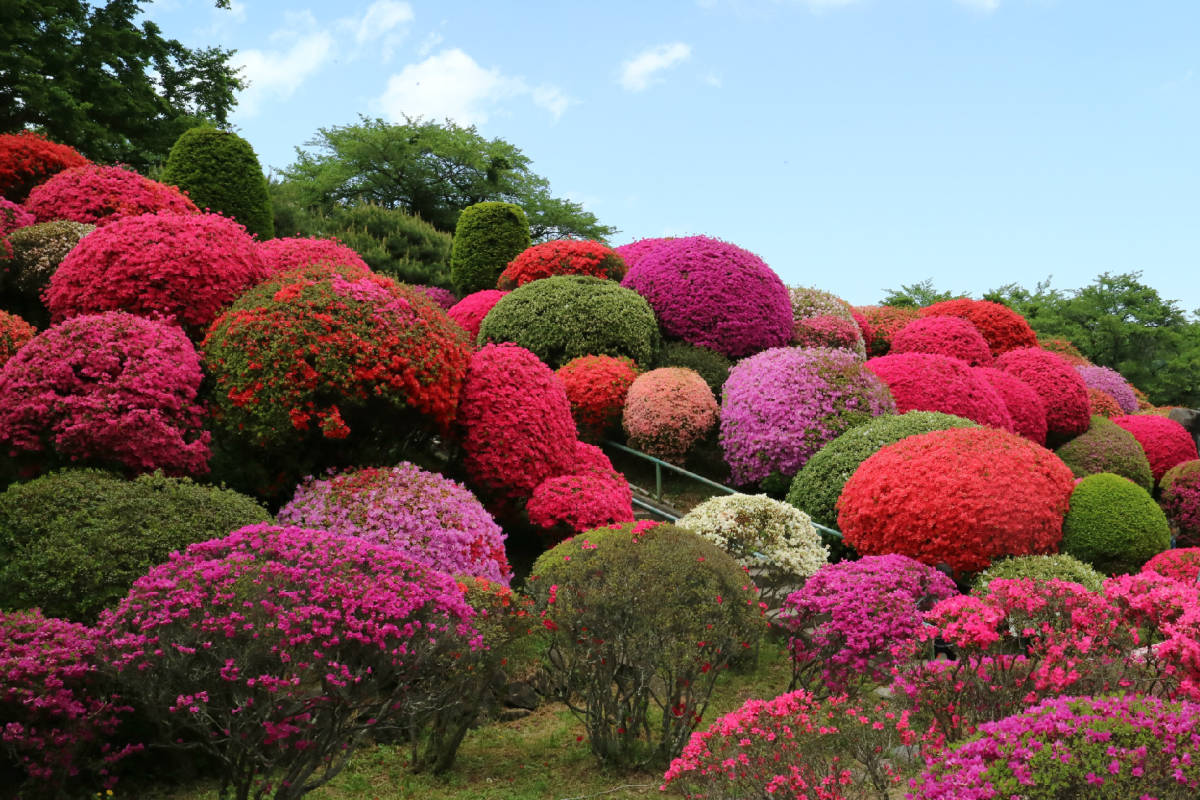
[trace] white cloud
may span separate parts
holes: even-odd
[[[444,41],[444,37],[440,33],[433,31],[428,34],[418,47],[417,51],[417,55],[422,58],[426,57]]]
[[[291,96],[308,77],[320,70],[332,54],[334,45],[333,37],[326,31],[320,30],[311,12],[306,11],[298,13],[288,13],[285,18],[290,26],[271,34],[269,41],[281,47],[268,50],[241,50],[234,55],[232,62],[242,69],[242,75],[251,84],[239,97],[238,109],[249,115],[256,114],[264,102],[274,99],[285,99]]]
[[[1000,0],[955,0],[956,3],[963,6],[987,13],[994,11],[1000,6]]]
[[[715,72],[710,71],[704,76],[703,80],[705,84],[713,88],[721,88],[723,85],[723,81],[720,75]]]
[[[558,120],[573,101],[558,88],[550,85],[542,85],[532,90],[532,99],[534,104],[549,111]]]
[[[377,0],[368,9],[357,25],[355,36],[356,41],[361,44],[379,39],[391,33],[398,27],[413,21],[414,13],[410,3],[394,0]]]
[[[244,23],[246,19],[246,4],[237,0],[231,0],[229,7],[227,12],[235,23]]]
[[[654,47],[644,51],[623,64],[620,82],[623,87],[630,91],[642,91],[650,86],[656,74],[672,67],[688,59],[691,54],[691,47],[681,41]]]

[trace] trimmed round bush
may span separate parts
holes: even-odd
[[[292,499],[277,514],[279,523],[312,528],[362,539],[402,551],[407,557],[445,574],[481,577],[507,586],[511,573],[504,547],[505,535],[481,504],[463,485],[404,461],[396,467],[359,469],[323,479],[308,479],[298,487]]]
[[[1061,356],[1074,367],[1085,366],[1092,366],[1091,362],[1082,354],[1076,346],[1066,339],[1056,338],[1044,338],[1038,337],[1038,344],[1041,348],[1057,354]]]
[[[937,354],[959,359],[974,367],[986,367],[992,364],[993,358],[987,342],[971,322],[963,318],[951,316],[935,316],[916,319],[893,334],[890,354],[913,352]]]
[[[49,316],[41,300],[42,293],[63,260],[85,235],[94,230],[96,226],[67,220],[58,220],[50,222],[33,224],[15,231],[7,237],[12,248],[12,256],[6,265],[6,272],[0,276],[0,296],[5,300],[5,307],[23,312],[30,319],[42,324],[49,324]]]
[[[1047,437],[1049,441],[1061,441],[1087,431],[1091,414],[1087,388],[1080,376],[1060,355],[1035,347],[1008,350],[996,360],[996,367],[1027,383],[1042,399],[1046,409]]]
[[[699,373],[712,390],[715,397],[719,400],[722,395],[723,386],[732,367],[732,361],[725,356],[712,350],[676,340],[664,342],[654,363],[652,368],[673,367],[687,368]]]
[[[585,276],[558,276],[534,281],[510,292],[499,300],[481,323],[477,339],[478,344],[512,342],[533,352],[554,370],[575,358],[586,355],[606,355],[631,358],[637,364],[650,364],[660,345],[660,336],[654,313],[644,298],[614,282]]]
[[[1200,545],[1200,460],[1193,459],[1176,465],[1164,473],[1160,483],[1161,493],[1160,504],[1174,530],[1178,547],[1192,547]]]
[[[1146,454],[1134,436],[1102,416],[1093,416],[1086,432],[1057,448],[1056,452],[1077,478],[1103,473],[1112,473],[1126,477],[1148,491],[1152,491],[1155,483]]]
[[[1089,388],[1101,390],[1112,396],[1119,406],[1123,414],[1134,414],[1139,410],[1137,398],[1129,384],[1120,373],[1107,367],[1090,365],[1086,366],[1075,365],[1076,370]]]
[[[720,440],[736,485],[756,484],[774,475],[790,480],[817,450],[846,431],[877,416],[895,413],[896,407],[885,385],[849,351],[821,348],[775,348],[743,360],[732,369],[725,385],[720,420]]]
[[[199,210],[191,200],[177,189],[142,176],[134,171],[122,167],[88,165],[62,170],[33,189],[24,206],[41,222],[63,219],[103,226],[125,217],[164,211],[179,214],[197,214]]]
[[[458,324],[466,331],[471,342],[475,342],[478,338],[479,328],[483,320],[495,305],[508,292],[490,289],[472,293],[461,299],[447,311],[448,316]]]
[[[794,326],[790,344],[802,347],[827,347],[851,350],[861,357],[865,357],[866,351],[861,329],[855,320],[848,304],[833,294],[813,288],[797,287],[788,290],[793,312]]]
[[[185,215],[164,213],[122,218],[89,234],[71,250],[51,277],[44,298],[54,322],[77,315],[121,310],[146,317],[172,317],[194,338],[200,338],[219,311],[267,275],[253,241],[242,226],[228,218],[213,214]]]
[[[916,308],[891,306],[862,306],[852,307],[854,311],[860,313],[871,328],[870,335],[864,332],[868,356],[881,356],[889,353],[893,336],[902,328],[920,317],[920,313]]]
[[[1088,391],[1090,413],[1108,418],[1124,415],[1124,413],[1115,398],[1107,392],[1089,386]]]
[[[648,237],[614,248],[614,252],[622,258],[629,267],[637,261],[664,243],[672,242],[677,237]]]
[[[23,131],[13,134],[0,134],[0,195],[14,202],[23,202],[33,188],[55,174],[69,168],[84,166],[91,162],[72,147],[49,141],[39,134],[31,131]]]
[[[457,220],[450,262],[451,279],[460,295],[496,288],[498,279],[510,262],[530,246],[530,229],[525,213],[520,207],[510,203],[490,201],[475,204],[464,209]]]
[[[551,546],[568,536],[615,523],[633,522],[632,492],[626,480],[610,467],[606,469],[598,468],[584,469],[572,474],[547,478],[534,489],[526,505],[526,509],[530,522],[539,529],[543,539]]]
[[[579,357],[568,362],[556,371],[566,390],[579,437],[586,441],[599,441],[608,430],[619,424],[628,392],[637,377],[635,366],[630,359],[600,355]]]
[[[711,349],[730,357],[737,358],[789,343],[793,329],[793,315],[787,289],[779,278],[761,258],[732,244],[704,236],[694,236],[664,241],[631,265],[622,285],[637,292],[648,300],[666,336]]]
[[[20,317],[0,310],[0,368],[4,365],[17,351],[34,337],[37,332],[35,328]]]
[[[975,374],[984,378],[1003,400],[1012,422],[1012,431],[1038,444],[1044,445],[1046,441],[1047,429],[1045,405],[1040,395],[1022,380],[1000,370],[990,367],[975,367]]]
[[[360,272],[371,272],[370,268],[358,253],[336,239],[322,238],[283,237],[255,243],[267,275],[272,276],[298,268],[316,265],[326,265],[348,268],[356,275]]]
[[[1149,462],[1154,481],[1159,482],[1168,470],[1178,464],[1198,458],[1197,446],[1194,439],[1181,423],[1163,416],[1139,414],[1111,418],[1113,423],[1132,434],[1144,451]]]
[[[203,377],[197,352],[182,330],[173,324],[116,311],[75,317],[50,328],[35,337],[0,368],[0,443],[27,472],[78,461],[120,468],[133,474],[161,469],[172,475],[193,475],[208,472],[210,434],[204,429],[205,411],[196,398]]]
[[[587,275],[598,278],[619,281],[624,277],[627,268],[623,259],[610,248],[599,242],[587,240],[559,239],[536,244],[526,249],[510,262],[498,278],[497,289],[510,290],[539,279],[560,275]]]
[[[989,301],[960,298],[940,302],[921,308],[919,313],[922,317],[953,316],[965,319],[972,323],[987,342],[994,357],[1015,349],[1037,347],[1037,337],[1027,321],[1018,313],[1001,304]]]
[[[882,448],[911,436],[938,430],[979,427],[977,423],[956,416],[935,412],[912,411],[897,415],[882,415],[848,430],[826,444],[812,456],[794,478],[787,496],[787,502],[808,514],[815,522],[830,527],[837,526],[837,502],[847,481],[863,461]]]
[[[988,380],[976,373],[963,361],[943,355],[916,352],[900,353],[893,352],[888,355],[869,359],[865,366],[887,387],[895,401],[898,412],[927,411],[946,413],[1012,432],[1013,423],[1003,399]]]
[[[1012,557],[997,561],[976,576],[972,584],[972,593],[979,595],[986,595],[991,582],[998,579],[1011,580],[1025,579],[1041,583],[1056,580],[1077,583],[1094,592],[1100,592],[1105,576],[1086,563],[1068,554],[1049,554]]]
[[[1135,572],[1154,555],[1170,548],[1171,536],[1166,516],[1147,491],[1126,478],[1108,472],[1082,478],[1070,496],[1070,507],[1063,524],[1062,551],[1090,564],[1101,572],[1114,575]]]
[[[233,491],[154,473],[127,480],[116,474],[97,470],[67,469],[10,486],[0,497],[0,608],[41,608],[44,613],[93,625],[103,609],[114,605],[127,594],[134,581],[174,552],[194,542],[220,537],[243,526],[270,520],[267,511],[251,499]]]
[[[235,133],[202,126],[187,130],[176,141],[170,151],[161,175],[162,182],[178,186],[200,208],[232,218],[245,227],[248,233],[261,239],[270,239],[274,234],[272,206],[267,183],[258,159],[250,143]]]
[[[3,197],[0,197],[0,239],[11,232],[36,223],[36,219],[21,206]]]
[[[622,424],[631,445],[651,455],[673,463],[682,464],[688,452],[714,428],[718,421],[718,407],[711,390],[699,374],[690,369],[669,367],[649,371],[637,377],[629,387],[623,411]]]
[[[422,285],[413,285],[413,288],[419,291],[443,309],[448,311],[451,308],[458,302],[457,296],[449,290],[441,287]]]
[[[1191,585],[1196,585],[1200,580],[1200,547],[1187,547],[1166,550],[1152,557],[1142,568],[1141,572],[1155,572],[1165,577]]]
[[[1017,435],[991,428],[967,428],[938,431],[912,436],[885,447],[865,460],[847,482],[839,501],[839,524],[847,543],[864,555],[899,553],[931,565],[946,564],[958,571],[981,571],[1001,556],[1046,553],[1056,551],[1075,478],[1055,454]]]

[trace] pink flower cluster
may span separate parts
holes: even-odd
[[[1151,558],[1142,568],[1141,572],[1154,572],[1163,576],[1185,583],[1194,585],[1200,583],[1200,547],[1192,546],[1167,550],[1160,553]]]
[[[999,395],[1003,401],[1011,419],[1013,432],[1041,445],[1046,444],[1047,426],[1045,405],[1040,395],[1023,381],[1007,373],[992,367],[975,367],[974,371],[976,375],[983,377]]]
[[[1195,441],[1181,423],[1166,417],[1148,414],[1113,417],[1111,421],[1134,436],[1142,447],[1149,461],[1155,483],[1159,482],[1173,466],[1199,458]]]
[[[0,197],[0,237],[16,229],[34,224],[38,221],[35,217],[21,206],[3,197]]]
[[[454,306],[458,301],[457,296],[449,290],[438,286],[416,285],[412,287],[430,299],[444,310],[448,310]]]
[[[793,312],[794,326],[791,344],[803,347],[829,347],[849,350],[864,358],[866,353],[863,332],[850,307],[844,300],[828,292],[809,287],[793,287],[788,290]]]
[[[526,506],[530,522],[542,530],[544,538],[555,539],[552,535],[564,527],[572,533],[580,533],[607,525],[633,522],[632,493],[625,479],[609,467],[606,473],[603,469],[594,469],[548,478],[535,488]],[[594,447],[580,442],[578,447]]]
[[[369,272],[370,268],[357,252],[336,239],[288,237],[283,237],[257,242],[257,249],[267,275],[274,275],[300,267],[310,266],[316,264],[326,264],[356,268]]]
[[[675,367],[664,367],[647,372],[637,377],[629,388],[624,407],[622,423],[631,445],[651,455],[681,465],[686,459],[687,453],[715,427],[718,421],[718,406],[711,389],[702,377],[694,370]]]
[[[1174,530],[1178,547],[1192,547],[1200,545],[1200,460],[1193,459],[1176,465],[1164,473],[1161,482],[1161,505]]]
[[[1127,414],[1134,414],[1139,410],[1137,398],[1129,384],[1120,373],[1107,367],[1088,365],[1076,365],[1075,368],[1088,387],[1101,390],[1112,396],[1120,406],[1122,413]]]
[[[631,267],[645,256],[663,244],[673,241],[675,237],[656,238],[652,237],[642,239],[614,248],[614,252],[624,260],[627,266]]]
[[[997,360],[995,366],[1027,383],[1042,399],[1045,406],[1048,437],[1068,438],[1087,431],[1090,419],[1090,406],[1086,385],[1074,368],[1059,355],[1034,346],[1006,351]]]
[[[992,365],[993,357],[986,341],[973,324],[966,319],[953,316],[934,316],[921,318],[910,323],[893,335],[890,353],[920,352],[943,355],[959,359],[974,367],[984,367]]]
[[[887,355],[869,359],[865,366],[889,388],[899,413],[916,410],[947,413],[1010,432],[1014,425],[1005,402],[988,380],[976,373],[962,360],[939,354],[915,352],[891,353]]]
[[[479,291],[468,295],[449,308],[447,312],[450,317],[454,321],[467,332],[471,342],[476,341],[481,323],[498,301],[509,292],[492,289]]]
[[[25,202],[25,207],[41,222],[64,219],[103,226],[124,217],[164,211],[180,214],[196,214],[200,211],[187,196],[175,187],[157,182],[128,169],[114,166],[89,165],[65,169],[34,188]]]

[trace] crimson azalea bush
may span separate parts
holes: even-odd
[[[1087,431],[1091,414],[1087,388],[1081,377],[1060,355],[1035,347],[1008,350],[996,360],[996,367],[1027,383],[1042,399],[1046,409],[1047,436],[1050,441],[1061,441]]]
[[[164,211],[180,214],[196,214],[200,211],[191,200],[178,189],[147,178],[129,169],[113,166],[86,165],[62,170],[33,189],[24,205],[41,222],[63,219],[103,226],[124,217]]]
[[[793,332],[793,316],[787,289],[779,278],[761,258],[732,244],[704,236],[694,236],[663,241],[633,263],[621,284],[637,292],[648,300],[666,336],[711,349],[731,357],[742,357],[770,348],[787,344]]]
[[[1154,480],[1157,484],[1169,469],[1184,462],[1198,459],[1196,442],[1182,424],[1167,417],[1145,414],[1114,417],[1112,422],[1133,435],[1144,450],[1150,465]]]
[[[718,406],[711,390],[700,374],[687,368],[665,367],[647,372],[637,377],[628,390],[622,417],[622,424],[631,445],[651,455],[681,465],[686,459],[687,453],[716,426],[718,419]]]
[[[555,371],[566,390],[579,437],[586,441],[593,442],[602,439],[606,431],[615,426],[620,420],[628,392],[637,377],[636,365],[631,359],[604,355],[578,357],[568,362]]]
[[[874,327],[860,311],[856,307],[848,306],[852,317],[858,326],[864,341],[864,346],[868,348],[867,353],[869,354],[869,343],[874,336]]]
[[[471,342],[475,341],[478,337],[479,327],[483,320],[495,305],[508,292],[490,289],[475,292],[466,296],[460,300],[447,311],[448,316],[466,331]]]
[[[892,339],[896,332],[920,317],[920,313],[916,308],[891,306],[856,306],[851,308],[860,314],[871,328],[869,337],[864,328],[864,337],[869,357],[886,355],[890,350]]]
[[[987,342],[971,322],[963,318],[950,316],[935,316],[917,319],[902,328],[893,335],[890,353],[919,352],[943,355],[962,360],[974,367],[986,367],[992,364],[993,358]]]
[[[1120,416],[1125,413],[1114,397],[1107,392],[1090,386],[1088,392],[1090,413],[1108,418]]]
[[[1137,398],[1129,384],[1120,373],[1107,367],[1090,365],[1086,366],[1075,365],[1075,369],[1080,375],[1088,387],[1104,391],[1113,397],[1124,414],[1134,414],[1139,410]]]
[[[279,237],[255,243],[267,275],[272,276],[298,268],[321,264],[343,266],[351,269],[357,268],[370,273],[370,268],[357,252],[334,238]]]
[[[890,391],[899,413],[910,411],[929,411],[950,414],[1011,432],[1014,426],[1004,400],[988,380],[974,372],[963,360],[939,354],[911,352],[900,353],[892,352],[887,355],[867,360],[866,366]]]
[[[13,231],[36,223],[35,217],[19,205],[0,195],[0,238]]]
[[[979,571],[1001,556],[1054,552],[1061,538],[1063,520],[1074,483],[1072,472],[1051,452],[1017,435],[991,428],[964,428],[919,434],[883,448],[865,460],[847,482],[838,503],[838,521],[847,543],[863,554],[902,553],[930,565],[944,563],[959,571]]]
[[[413,285],[413,288],[422,293],[443,309],[448,311],[451,308],[458,302],[457,296],[449,290],[438,286],[418,285]]]
[[[1165,472],[1160,482],[1161,488],[1160,503],[1174,531],[1177,547],[1194,547],[1200,544],[1200,460],[1193,459],[1176,465]]]
[[[961,317],[972,323],[987,342],[994,357],[1013,349],[1037,347],[1037,336],[1023,316],[1004,305],[990,301],[959,298],[932,304],[919,310],[922,317],[945,316]]]
[[[1194,585],[1200,582],[1200,547],[1191,546],[1167,550],[1156,555],[1142,566],[1142,572],[1154,572],[1167,578]]]
[[[512,573],[504,549],[505,535],[477,499],[461,484],[405,461],[395,467],[358,469],[318,480],[309,478],[299,486],[291,500],[277,512],[279,523],[317,529],[348,536],[353,536],[401,551],[409,558],[446,574],[479,577],[507,585]]]
[[[614,248],[614,252],[624,260],[627,266],[631,266],[637,261],[661,245],[673,241],[675,237],[648,237]]]
[[[203,377],[197,352],[182,330],[171,323],[114,311],[102,314],[78,316],[52,327],[32,339],[0,369],[0,443],[28,473],[76,461],[116,467],[133,474],[161,469],[169,475],[194,475],[208,472],[210,434],[205,428],[205,413],[196,398]]]
[[[790,344],[802,347],[825,347],[847,349],[864,358],[866,353],[862,330],[856,322],[848,304],[834,295],[814,288],[796,287],[788,290],[793,312],[794,326]]]
[[[1153,491],[1155,482],[1145,451],[1132,434],[1102,416],[1093,415],[1087,431],[1057,448],[1056,452],[1077,478],[1082,478],[1092,474],[1111,473],[1126,477],[1148,491]]]
[[[293,527],[262,524],[244,527],[223,538],[195,544],[142,577],[119,606],[101,618],[98,632],[111,646],[111,662],[121,675],[123,687],[141,711],[168,733],[159,742],[165,747],[214,755],[221,765],[222,794],[231,789],[239,799],[274,791],[275,799],[297,799],[336,774],[370,730],[396,724],[418,733],[441,703],[453,703],[455,664],[483,646],[471,622],[474,614],[451,578],[413,561],[396,550],[351,537]]]
[[[81,239],[51,276],[44,298],[54,322],[81,314],[118,310],[149,317],[172,317],[194,338],[200,338],[219,311],[266,276],[253,240],[241,225],[230,218],[211,214],[185,215],[166,212],[121,218]]]
[[[62,170],[87,165],[89,161],[72,147],[52,142],[32,131],[24,131],[14,134],[0,134],[0,195],[16,202],[23,202],[34,187]]]
[[[1078,482],[1070,496],[1070,506],[1063,524],[1062,551],[1090,564],[1103,573],[1118,574],[1136,571],[1153,556],[1171,546],[1170,524],[1162,510],[1145,489],[1122,476],[1103,473],[1085,477]]]
[[[759,483],[773,475],[790,480],[820,447],[853,427],[880,415],[895,413],[896,407],[885,385],[849,351],[824,348],[775,348],[740,361],[731,371],[724,388],[720,422],[720,440],[735,483],[741,485]]]
[[[579,467],[571,474],[550,477],[535,487],[525,507],[530,521],[539,531],[543,539],[551,546],[568,536],[615,523],[633,522],[632,492],[626,480],[609,467]],[[580,442],[579,447],[595,447]]]
[[[0,310],[0,367],[10,359],[16,352],[36,335],[36,329],[18,316]]]
[[[987,381],[1002,399],[1012,421],[1012,431],[1038,444],[1044,445],[1046,441],[1047,427],[1045,405],[1040,395],[1022,380],[992,367],[976,367],[973,371]]]
[[[598,278],[619,281],[625,276],[627,268],[624,259],[610,248],[600,242],[587,240],[559,239],[535,244],[517,255],[507,266],[498,278],[497,288],[501,290],[511,290],[532,281],[557,275],[587,275]]]

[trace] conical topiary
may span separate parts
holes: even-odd
[[[274,237],[273,213],[266,180],[257,157],[249,143],[237,134],[208,127],[191,128],[180,136],[170,151],[161,179],[164,183],[173,184],[185,191],[198,207],[231,217],[246,227],[247,231],[261,239]]]
[[[524,212],[520,207],[510,203],[490,201],[470,206],[463,210],[458,219],[451,256],[451,280],[461,295],[487,289],[496,289],[497,280],[510,261],[531,245],[528,221]]]

